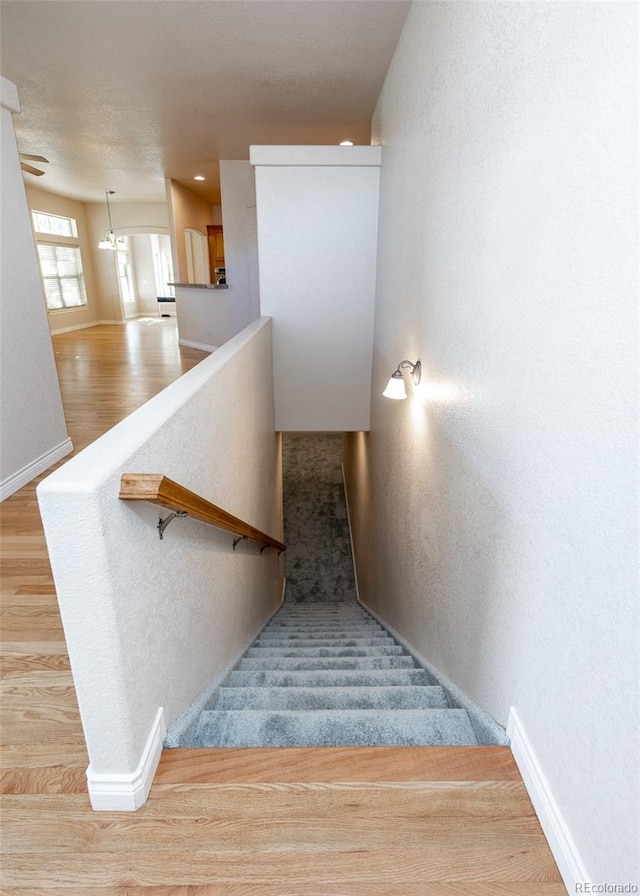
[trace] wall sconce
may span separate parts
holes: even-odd
[[[407,369],[411,371],[414,385],[416,386],[420,383],[421,375],[421,363],[419,359],[414,363],[407,360],[402,360],[391,376],[383,393],[385,397],[398,400],[406,399],[407,395],[402,370]]]

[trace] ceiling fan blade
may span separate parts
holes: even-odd
[[[45,172],[30,165],[22,161],[20,164],[21,169],[26,172],[36,176],[40,176],[45,174]]]
[[[47,163],[50,161],[44,157],[40,155],[36,155],[24,153],[19,153],[20,157],[27,160],[32,161],[43,163]]]

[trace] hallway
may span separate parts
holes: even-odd
[[[526,896],[557,896],[566,893],[508,748],[333,748],[310,750],[165,750],[148,802],[136,815],[91,812],[84,777],[88,759],[35,495],[36,479],[2,504],[2,669],[1,694],[2,772],[2,889],[3,894],[97,896],[343,896]],[[70,437],[77,452],[205,356],[201,351],[178,347],[174,322],[150,319],[63,334],[53,339]]]

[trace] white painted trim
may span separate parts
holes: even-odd
[[[507,727],[507,733],[511,740],[512,752],[550,848],[568,892],[572,893],[577,892],[576,884],[583,884],[591,883],[591,879],[583,863],[571,834],[552,792],[541,765],[536,755],[531,742],[525,731],[516,709],[511,706]]]
[[[110,321],[99,320],[91,322],[83,323],[61,328],[50,329],[51,335],[58,335],[69,332],[104,325],[124,325],[127,321],[117,320]],[[51,322],[51,314],[50,316],[50,324]]]
[[[94,327],[99,325],[99,322],[93,321],[89,323],[76,324],[72,326],[57,328],[50,328],[51,335],[58,335],[82,329]],[[51,316],[50,318],[50,325],[51,323]]]
[[[197,349],[209,352],[213,352],[217,350],[220,346],[214,346],[202,343],[181,339],[178,340],[180,345]]]
[[[146,802],[161,755],[164,735],[166,731],[163,708],[159,707],[138,766],[134,772],[121,774],[115,773],[94,773],[90,764],[87,770],[88,789],[92,807],[96,811],[136,811]]]
[[[70,437],[62,442],[8,477],[0,483],[0,503],[37,477],[68,454],[74,450]]]
[[[380,167],[382,146],[361,145],[357,146],[308,145],[289,146],[285,145],[253,145],[249,147],[250,157],[250,165],[255,166],[284,166],[288,167],[303,166],[328,166],[343,167],[347,166],[368,167]]]

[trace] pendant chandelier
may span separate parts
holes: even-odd
[[[115,194],[115,191],[111,190],[105,190],[109,227],[108,233],[99,241],[98,246],[99,249],[105,249],[113,251],[117,251],[119,249],[127,250],[127,245],[126,240],[121,237],[116,237],[113,230],[112,226],[109,196]]]

